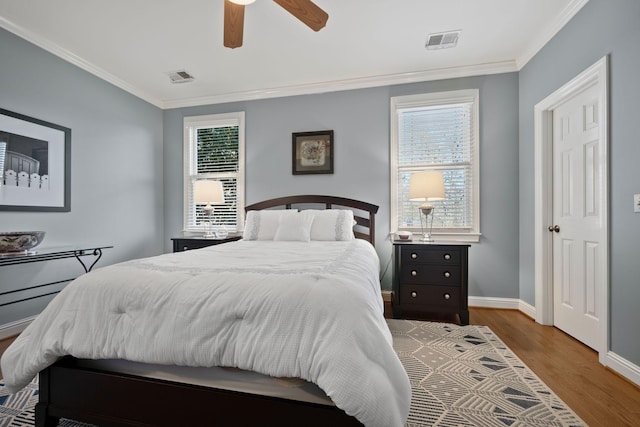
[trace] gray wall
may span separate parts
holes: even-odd
[[[99,265],[161,253],[163,249],[163,175],[162,114],[161,110],[133,96],[0,28],[0,107],[12,111],[67,127],[72,129],[71,154],[71,211],[66,213],[0,211],[0,231],[43,230],[47,233],[42,246],[72,245],[82,243],[114,245],[114,249],[107,250]],[[74,259],[0,268],[0,291],[72,277],[84,271]],[[40,298],[24,304],[1,307],[0,312],[0,325],[33,315],[40,311],[49,298]]]
[[[328,194],[365,200],[380,206],[377,222],[377,247],[383,270],[389,265],[391,250],[389,238],[389,121],[390,97],[410,94],[476,88],[480,90],[481,225],[482,239],[470,249],[470,294],[476,296],[518,298],[518,130],[517,126],[518,80],[517,73],[506,74],[311,95],[167,110],[164,117],[165,153],[165,232],[168,238],[180,235],[182,228],[182,119],[187,116],[237,111],[246,111],[246,202],[251,203],[273,197],[296,194]],[[292,176],[291,171],[291,132],[333,129],[335,133],[335,174]],[[391,267],[384,278],[383,287],[389,290]],[[170,249],[168,240],[164,249]]]
[[[640,301],[640,264],[637,259],[640,252],[640,214],[633,214],[633,193],[640,193],[640,184],[637,177],[640,148],[636,126],[638,122],[640,91],[639,71],[640,67],[640,2],[636,0],[590,0],[565,28],[544,47],[520,72],[519,132],[520,136],[520,298],[531,304],[535,301],[533,242],[534,206],[534,142],[533,111],[536,104],[605,55],[610,57],[610,213],[610,334],[612,351],[636,365],[640,365],[640,340],[633,338],[638,336],[637,327],[640,323],[640,311],[637,306]]]

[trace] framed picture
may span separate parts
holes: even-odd
[[[70,187],[71,129],[6,110],[0,108],[0,211],[47,211],[66,212],[70,211]]]
[[[333,162],[334,143],[333,130],[327,130],[325,131],[301,132],[292,134],[292,172],[295,175],[308,174],[333,174],[334,169]]]

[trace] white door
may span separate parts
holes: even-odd
[[[599,94],[597,85],[593,85],[576,94],[553,110],[553,223],[548,227],[553,236],[553,313],[554,325],[592,348],[599,350],[600,323],[603,311],[602,290],[605,285],[601,275],[607,252],[602,241],[604,224],[602,208],[605,189],[603,175],[604,154],[599,122]]]

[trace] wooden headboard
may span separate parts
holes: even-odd
[[[379,206],[365,202],[347,198],[330,196],[316,195],[299,195],[293,196],[282,197],[266,200],[246,206],[244,211],[256,210],[260,210],[272,208],[281,208],[290,209],[295,205],[308,205],[303,207],[309,209],[318,208],[310,205],[324,205],[324,209],[331,209],[335,207],[339,209],[348,208],[354,211],[354,218],[357,224],[354,229],[354,233],[355,237],[369,241],[373,245],[375,245],[375,215],[379,208]]]

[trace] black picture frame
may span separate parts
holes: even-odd
[[[71,129],[52,123],[0,108],[0,211],[27,211],[70,212],[71,162]]]
[[[334,174],[334,134],[333,130],[325,130],[323,131],[317,131],[292,133],[292,175],[317,174]]]

